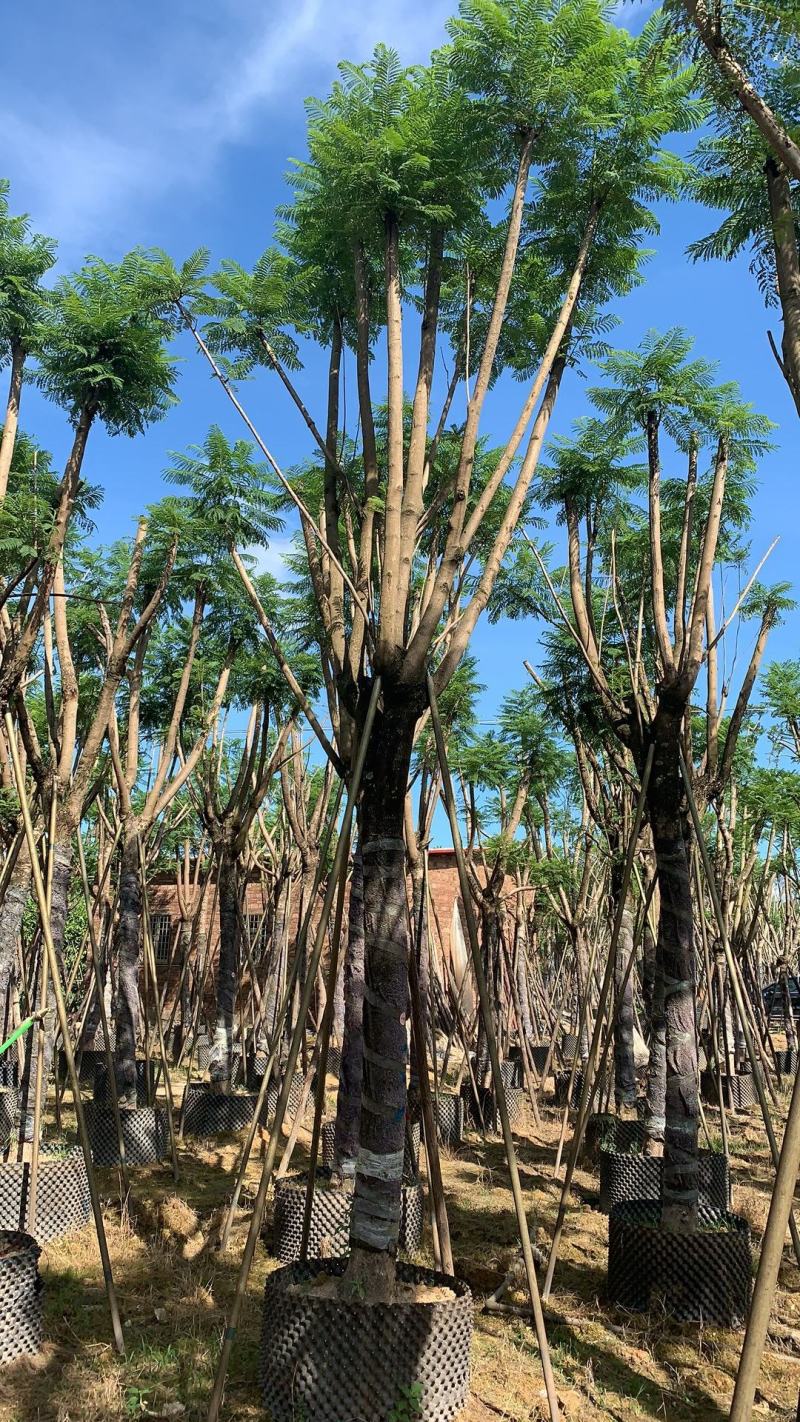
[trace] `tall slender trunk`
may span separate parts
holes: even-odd
[[[117,977],[114,1007],[115,1046],[115,1076],[120,1109],[135,1109],[137,1105],[136,1048],[139,1029],[139,983],[141,952],[142,904],[138,827],[126,826],[123,834],[118,901],[119,910],[114,942],[114,953],[117,963]]]
[[[358,1153],[363,1061],[364,935],[363,871],[360,846],[356,846],[353,857],[348,913],[348,934],[343,973],[344,1007],[341,1058],[335,1131],[334,1164],[335,1173],[345,1178],[354,1178]]]
[[[666,1050],[665,1118],[661,1210],[662,1227],[673,1232],[691,1232],[696,1228],[698,1199],[698,1126],[695,950],[689,864],[683,819],[683,793],[679,758],[684,706],[671,704],[663,695],[653,725],[655,751],[648,793],[648,805],[657,868],[660,896],[658,952],[663,979]]]
[[[20,345],[14,344],[12,351],[9,392],[2,435],[0,439],[0,506],[5,499],[16,440],[23,379],[23,370],[25,358],[25,351]]]
[[[16,957],[25,906],[30,892],[31,865],[27,842],[23,841],[0,908],[0,1030],[4,1037],[10,1032],[12,1023],[12,1004],[16,975]]]
[[[630,898],[626,897],[616,949],[614,969],[615,1003],[614,1036],[614,1096],[618,1110],[634,1107],[636,1098],[636,1084],[634,1050],[634,1013],[632,973],[626,976],[626,971],[634,946],[634,920]],[[611,897],[612,921],[616,918],[622,889],[623,865],[616,857],[611,870]]]
[[[183,918],[181,923],[179,956],[181,977],[180,982],[179,1025],[174,1034],[173,1055],[178,1059],[190,1029],[191,1017],[190,963],[198,919],[197,913],[193,918]]]
[[[40,1035],[43,1042],[43,1063],[41,1089],[42,1123],[53,1059],[56,1013],[54,988],[51,975],[48,980],[47,1014],[43,1022],[28,1034],[26,1045],[26,1059],[21,1086],[19,1139],[27,1143],[33,1140],[35,1101],[35,1087]],[[54,847],[50,927],[56,960],[61,972],[68,905],[68,894],[72,863],[72,841],[69,833],[65,839],[57,838]],[[40,955],[40,964],[44,962],[44,949]],[[39,992],[35,1006],[39,1006]]]
[[[368,1300],[389,1301],[394,1295],[395,1259],[400,1223],[407,1084],[408,939],[405,875],[404,808],[415,724],[423,702],[419,688],[401,689],[385,676],[382,708],[374,724],[365,764],[361,815],[365,943],[365,982],[363,1024],[363,1069],[358,1161],[350,1232],[351,1252],[347,1281],[361,1285]]]
[[[225,841],[217,850],[217,864],[219,880],[219,902],[220,936],[216,1000],[216,1024],[209,1065],[210,1080],[222,1091],[230,1087],[231,1061],[238,976],[238,918],[239,878],[238,861]]]

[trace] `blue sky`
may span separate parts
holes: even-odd
[[[270,240],[273,212],[286,195],[284,176],[290,158],[304,153],[304,97],[328,88],[339,58],[365,59],[378,39],[392,44],[406,60],[422,59],[443,37],[443,23],[454,6],[441,0],[274,0],[270,6],[251,0],[173,0],[167,5],[145,0],[135,6],[73,0],[68,5],[16,6],[6,15],[5,34],[9,56],[0,103],[0,128],[5,140],[0,169],[12,182],[12,207],[29,211],[36,227],[59,238],[62,268],[74,266],[90,251],[112,258],[134,245],[161,245],[180,258],[199,245],[250,264]],[[763,462],[752,530],[753,563],[781,535],[763,576],[770,581],[794,579],[797,518],[798,420],[767,343],[768,324],[780,339],[776,312],[767,313],[745,263],[689,265],[685,245],[710,227],[714,216],[683,203],[666,210],[645,285],[619,305],[614,345],[633,347],[649,327],[685,326],[697,339],[696,352],[719,362],[720,379],[738,379],[745,395],[778,424],[776,451]],[[187,344],[180,379],[181,406],[137,442],[94,434],[85,473],[107,491],[97,522],[103,541],[127,534],[146,504],[160,496],[168,451],[201,441],[211,421],[237,436],[236,418]],[[524,683],[523,656],[536,657],[534,628],[518,625],[478,628],[473,644],[488,688],[482,714],[490,720],[502,692]],[[276,387],[261,383],[246,392],[246,404],[275,455],[286,468],[308,450],[304,429]],[[70,439],[64,418],[30,391],[25,393],[21,421],[61,462]],[[499,439],[507,432],[519,399],[519,387],[501,385],[491,403],[486,433]],[[585,407],[586,383],[573,374],[564,387],[552,429],[564,433]],[[311,408],[321,410],[320,365],[315,360],[300,383]],[[771,657],[796,654],[796,622],[774,633]],[[275,541],[267,564],[279,572],[282,540]],[[649,7],[634,4],[625,11],[637,25]]]

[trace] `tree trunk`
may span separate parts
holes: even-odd
[[[32,1142],[34,1129],[35,1089],[40,1033],[44,1044],[41,1092],[41,1120],[43,1124],[49,1080],[53,1061],[56,1007],[52,976],[48,976],[47,1013],[43,1023],[27,1034],[26,1059],[21,1086],[19,1139],[24,1143]],[[50,926],[56,960],[61,972],[68,905],[68,895],[72,863],[71,833],[65,840],[56,839],[54,850]],[[37,991],[35,1007],[40,1007],[40,991]],[[39,962],[44,963],[44,944]]]
[[[661,1211],[662,1227],[672,1232],[691,1232],[696,1228],[698,1197],[698,1126],[695,952],[689,865],[683,819],[683,792],[679,758],[684,706],[671,704],[663,694],[653,726],[655,751],[648,793],[648,806],[657,867],[660,896],[658,952],[663,978],[666,1049],[665,1121]]]
[[[364,940],[363,872],[360,846],[356,846],[353,858],[348,915],[348,934],[343,973],[344,1007],[340,1071],[337,1102],[334,1155],[335,1174],[354,1179],[358,1152],[363,1060]]]
[[[12,1029],[12,1007],[13,991],[16,978],[16,957],[25,906],[29,897],[31,877],[31,865],[27,842],[23,841],[0,908],[0,1031],[5,1039]]]
[[[395,1260],[400,1222],[407,1083],[408,942],[405,874],[404,807],[415,725],[423,699],[395,685],[384,679],[384,704],[375,721],[365,763],[361,816],[365,943],[365,982],[363,1024],[363,1069],[358,1161],[350,1231],[351,1255],[344,1286],[356,1286],[368,1301],[391,1301],[394,1295]]]
[[[114,1018],[115,1034],[114,1058],[117,1091],[120,1109],[135,1109],[137,1105],[136,1048],[139,1029],[139,976],[140,972],[142,900],[140,878],[139,834],[137,828],[128,826],[124,832],[119,881],[119,912],[114,943],[117,972]]]
[[[636,1099],[636,1084],[634,1050],[634,1014],[632,973],[625,975],[634,946],[634,918],[629,896],[623,910],[617,944],[614,968],[615,1002],[614,1037],[614,1089],[615,1103],[618,1110],[634,1108]],[[616,919],[622,888],[623,865],[615,857],[611,873],[611,893],[612,921]]]
[[[217,864],[219,880],[219,904],[220,934],[216,1002],[216,1024],[209,1065],[210,1080],[221,1092],[230,1088],[231,1064],[236,998],[238,982],[238,916],[239,882],[238,862],[224,842],[217,852]]]
[[[19,345],[13,344],[12,352],[9,392],[2,435],[0,439],[0,506],[4,501],[7,490],[9,476],[16,440],[22,387],[25,352]]]

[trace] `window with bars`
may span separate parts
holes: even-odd
[[[172,944],[173,929],[171,915],[164,913],[157,913],[151,916],[151,927],[155,960],[157,964],[165,965],[169,962]]]
[[[251,950],[260,954],[264,952],[267,942],[267,929],[266,916],[262,913],[250,913],[245,916],[246,929]]]

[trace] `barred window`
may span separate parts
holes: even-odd
[[[165,965],[169,962],[172,943],[172,919],[170,915],[165,913],[157,913],[151,916],[151,927],[155,959],[156,963]]]
[[[250,913],[245,916],[246,929],[249,943],[252,951],[260,954],[264,952],[267,944],[267,926],[265,913]]]

